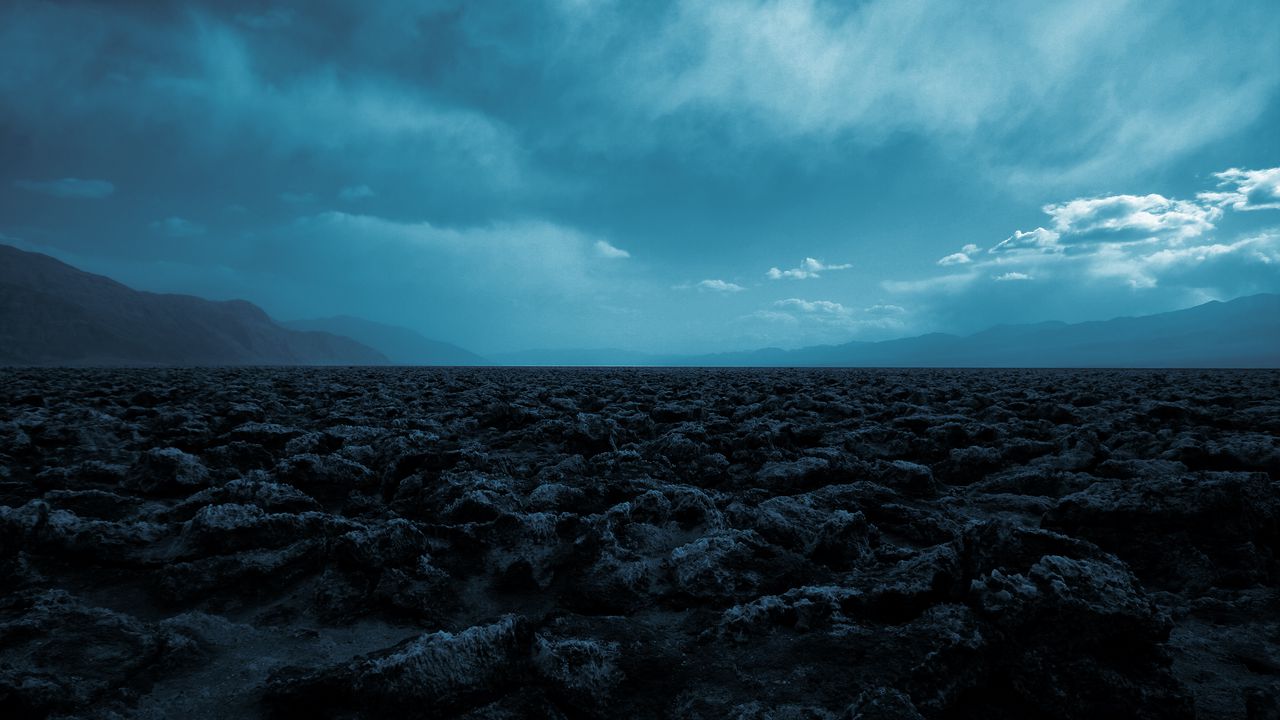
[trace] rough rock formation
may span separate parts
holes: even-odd
[[[0,717],[355,717],[992,718],[1269,718],[1280,708],[1280,375],[1275,372],[1079,371],[226,369],[218,370],[9,370],[0,381]]]

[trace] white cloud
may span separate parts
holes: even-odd
[[[1194,282],[1211,282],[1222,288],[1241,282],[1239,292],[1274,291],[1280,284],[1280,232],[1269,231],[1242,237],[1230,242],[1213,241],[1196,244],[1173,242],[1139,244],[1127,243],[1100,243],[1078,254],[1036,258],[1025,270],[1054,268],[1054,273],[1063,283],[1111,281],[1134,290],[1150,290],[1162,286],[1168,281],[1180,286],[1190,283],[1189,276],[1198,272],[1206,275]],[[1272,280],[1253,288],[1242,280],[1247,277],[1258,277],[1259,273],[1273,275]],[[1010,271],[1004,274],[1029,274],[1022,271]],[[1006,279],[998,275],[994,279]]]
[[[1122,194],[1079,199],[1046,205],[1042,209],[1051,219],[1052,230],[1040,227],[1030,231],[1017,231],[987,252],[998,257],[975,265],[975,269],[989,267],[998,271],[990,276],[995,281],[1024,280],[1036,277],[1034,271],[1050,264],[1067,264],[1077,268],[1086,278],[1119,280],[1129,287],[1139,289],[1156,287],[1158,267],[1145,259],[1165,251],[1189,249],[1188,244],[1216,229],[1215,222],[1223,215],[1220,207],[1153,194],[1141,195]],[[1231,170],[1216,175],[1245,181]]]
[[[1216,224],[1223,210],[1242,200],[1263,206],[1266,196],[1242,190],[1212,206],[1158,195],[1112,195],[1043,206],[1051,221],[1032,231],[1016,233],[981,255],[970,255],[971,263],[951,265],[946,274],[881,282],[882,289],[910,300],[911,318],[926,319],[932,324],[913,323],[914,331],[974,332],[998,323],[1032,323],[1050,319],[1078,322],[1115,316],[1119,310],[1134,314],[1154,313],[1261,292],[1280,292],[1280,227],[1225,234]],[[1261,179],[1227,170],[1218,177],[1243,184]]]
[[[972,260],[966,252],[958,252],[946,256],[938,260],[937,263],[940,266],[948,266],[972,263]]]
[[[809,301],[798,298],[790,298],[774,302],[775,307],[798,310],[807,313],[822,313],[836,315],[843,315],[849,312],[842,304],[826,300]]]
[[[1158,194],[1141,195],[1119,195],[1076,199],[1065,203],[1045,205],[1042,210],[1053,218],[1053,229],[1061,236],[1125,239],[1143,239],[1152,237],[1185,239],[1199,236],[1215,228],[1214,223],[1221,215],[1221,210],[1215,207],[1207,207],[1196,202],[1170,199]]]
[[[346,186],[342,188],[339,193],[339,199],[347,202],[374,197],[376,194],[370,186],[363,184]]]
[[[772,332],[762,334],[761,339],[776,342],[784,340],[795,346],[808,344],[846,342],[860,337],[880,339],[900,335],[906,326],[906,310],[898,305],[880,304],[859,310],[831,300],[809,300],[794,297],[775,301],[769,308],[758,310],[738,319],[750,323],[763,323],[772,328],[781,329],[780,334]]]
[[[1199,193],[1198,198],[1202,201],[1222,207],[1228,207],[1238,211],[1247,211],[1267,209],[1280,209],[1280,168],[1272,168],[1260,170],[1245,170],[1237,168],[1231,168],[1213,175],[1219,179],[1219,187],[1231,188],[1225,191]]]
[[[967,254],[972,254],[977,252],[982,249],[977,245],[972,243],[968,243],[962,247],[961,251]]]
[[[718,292],[725,292],[734,293],[744,291],[744,287],[735,283],[729,282],[719,279],[704,279],[696,284],[696,287],[701,290],[706,290]]]
[[[1110,252],[1101,254],[1089,267],[1090,272],[1096,277],[1119,277],[1133,288],[1152,288],[1157,286],[1162,278],[1181,275],[1225,262],[1235,263],[1239,266],[1251,266],[1267,268],[1280,275],[1280,231],[1272,230],[1246,236],[1229,243],[1215,242],[1192,246],[1168,247],[1151,252],[1126,256]]]
[[[597,240],[594,244],[595,253],[602,257],[612,259],[622,259],[629,258],[630,254],[628,251],[618,248],[603,240]]]
[[[1232,274],[1243,274],[1241,267],[1251,266],[1267,268],[1280,260],[1280,236],[1265,233],[1228,243],[1212,243],[1194,246],[1162,249],[1146,253],[1127,253],[1116,247],[1102,248],[1083,263],[1082,271],[1087,278],[1118,281],[1135,290],[1151,290],[1161,286],[1171,277],[1176,283],[1180,277],[1206,270],[1211,273],[1215,266],[1233,266]],[[1213,278],[1212,282],[1219,282],[1224,278]]]
[[[966,272],[916,280],[886,280],[881,282],[881,286],[888,292],[906,294],[939,292],[944,293],[957,293],[972,285],[978,277],[977,273]]]
[[[171,237],[190,237],[204,234],[208,228],[202,225],[177,216],[172,216],[151,223],[151,229]]]
[[[874,315],[901,315],[907,312],[905,308],[901,306],[893,304],[877,304],[866,308],[866,313]]]
[[[1214,222],[1221,217],[1221,209],[1188,201],[1172,199],[1156,194],[1142,195],[1115,195],[1090,198],[1080,198],[1063,203],[1045,205],[1042,209],[1052,220],[1052,229],[1040,227],[1030,231],[1018,231],[989,250],[989,254],[1032,253],[1045,254],[1065,252],[1069,247],[1094,246],[1102,243],[1181,242],[1195,238],[1215,229]]]
[[[26,180],[17,180],[14,184],[17,188],[63,198],[82,199],[103,199],[112,195],[115,191],[115,185],[109,181],[69,177],[59,179],[42,181]]]
[[[1150,313],[1190,304],[1206,297],[1225,298],[1280,289],[1280,228],[1257,231],[1228,240],[1212,238],[1223,207],[1260,208],[1271,203],[1270,173],[1232,169],[1215,175],[1232,186],[1230,192],[1199,195],[1201,203],[1152,194],[1102,196],[1043,206],[1051,226],[1016,232],[981,256],[969,255],[970,263],[956,263],[964,272],[922,279],[886,281],[881,285],[890,293],[914,295],[923,311],[961,326],[979,316],[993,322],[1044,320],[1048,317],[1080,320],[1106,313],[1117,303]],[[1036,298],[1034,302],[1015,301],[1024,295]],[[1032,317],[1033,311],[1052,315]]]
[[[1056,232],[1038,226],[1035,230],[1025,232],[1016,230],[1013,235],[992,247],[987,253],[994,254],[1018,251],[1031,251],[1043,253],[1061,252],[1062,248],[1058,243],[1060,235]]]
[[[844,270],[852,267],[852,264],[835,264],[829,265],[810,257],[806,257],[798,267],[785,270],[775,267],[770,268],[765,275],[770,279],[793,279],[797,280],[819,278],[822,272]]]

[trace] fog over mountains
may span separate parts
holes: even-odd
[[[997,326],[965,337],[939,333],[882,342],[809,347],[791,351],[773,349],[697,357],[696,364],[921,367],[1275,367],[1280,364],[1280,294],[1260,294],[1223,302],[1213,301],[1192,308],[1160,314],[1072,324],[1057,322]]]
[[[1223,302],[1213,301],[1192,308],[1159,314],[1071,324],[1060,322],[997,326],[968,336],[937,333],[880,342],[863,342],[805,347],[792,350],[768,348],[753,351],[697,355],[653,355],[613,349],[567,350],[536,350],[493,357],[499,364],[540,365],[754,366],[771,367],[801,366],[906,367],[1280,367],[1280,294],[1259,294]]]
[[[191,296],[136,291],[106,277],[87,273],[48,256],[0,245],[0,364],[11,365],[487,365],[788,366],[949,367],[1280,367],[1280,294],[1261,294],[1160,314],[1072,324],[1057,322],[998,326],[967,336],[936,333],[896,340],[702,355],[664,355],[614,349],[542,349],[483,357],[450,343],[427,338],[412,330],[347,316],[277,323],[256,305],[242,300],[215,302]]]
[[[391,363],[398,365],[437,365],[442,366],[487,365],[489,361],[477,354],[451,343],[430,339],[410,329],[371,321],[351,316],[339,316],[329,318],[309,319],[284,322],[284,326],[297,330],[326,332],[348,337],[378,350],[387,356]]]

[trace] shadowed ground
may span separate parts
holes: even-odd
[[[0,375],[0,709],[6,717],[359,716],[784,718],[1275,717],[1280,699],[1280,484],[1280,373],[1269,371],[985,371],[545,369],[5,370]]]

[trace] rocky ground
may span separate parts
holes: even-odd
[[[1081,371],[228,369],[108,371],[2,370],[0,380],[0,717],[317,717],[622,718],[1280,718],[1280,372]]]

